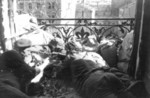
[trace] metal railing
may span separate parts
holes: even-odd
[[[97,37],[97,41],[99,41],[100,37],[109,35],[110,33],[116,35],[118,35],[119,32],[123,34],[124,37],[128,31],[129,32],[134,29],[135,19],[133,18],[93,18],[95,19],[91,18],[53,18],[51,19],[38,19],[39,26],[40,25],[44,25],[43,29],[46,30],[48,30],[48,32],[53,33],[55,32],[56,33],[60,36],[66,41],[73,35],[74,35],[81,39],[86,38],[90,35],[95,35]],[[65,21],[66,23],[62,22]]]

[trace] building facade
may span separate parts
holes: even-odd
[[[38,18],[59,18],[60,16],[61,0],[17,0],[17,6],[18,12],[25,13],[29,13]]]

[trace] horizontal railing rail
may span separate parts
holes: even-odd
[[[115,18],[111,17],[113,18],[38,18],[38,20],[44,20],[42,19],[47,20],[135,20],[135,18]]]

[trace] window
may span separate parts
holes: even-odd
[[[51,9],[51,3],[48,3],[48,9]]]
[[[29,10],[32,10],[32,3],[29,3],[28,6],[29,6]]]
[[[55,18],[55,15],[52,15],[52,18]]]
[[[20,3],[19,5],[19,9],[24,9],[24,3]]]
[[[37,3],[37,9],[40,9],[41,8],[41,4],[39,3]]]
[[[55,2],[52,2],[52,9],[56,8],[55,7]]]

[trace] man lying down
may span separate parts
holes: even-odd
[[[63,56],[59,56],[58,55],[59,59],[53,61],[55,62],[51,62],[51,64],[47,65],[45,69],[44,68],[43,76],[40,81],[41,83],[45,78],[47,79],[51,79],[55,77],[55,79],[63,81],[64,85],[65,85],[68,87],[73,87],[79,95],[83,98],[146,98],[146,94],[147,94],[145,90],[144,85],[142,82],[132,82],[128,75],[121,72],[115,68],[111,68],[107,66],[105,66],[99,67],[101,66],[97,64],[90,60],[82,59],[76,59],[73,57],[67,56],[63,58]]]

